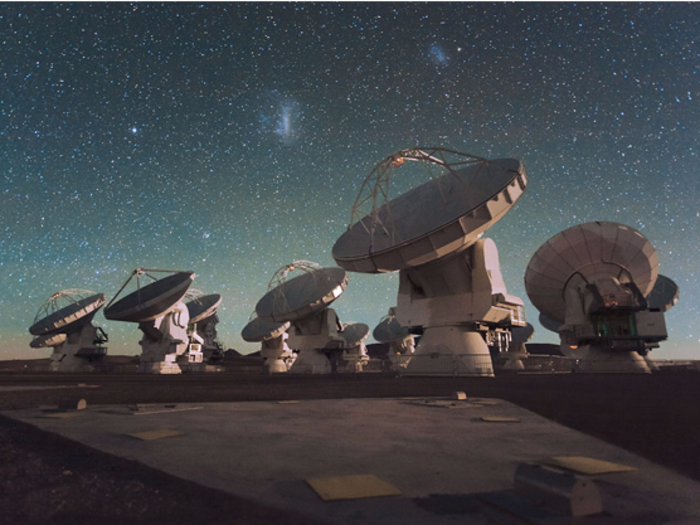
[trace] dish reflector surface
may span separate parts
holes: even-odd
[[[208,318],[215,314],[222,301],[221,295],[217,294],[212,294],[204,296],[197,297],[186,303],[189,314],[189,323],[193,324]]]
[[[265,321],[258,317],[254,317],[244,328],[241,333],[242,338],[248,342],[260,342],[281,336],[290,326],[290,322],[285,322]]]
[[[676,283],[666,276],[659,274],[652,290],[646,298],[649,304],[649,309],[658,309],[663,312],[667,311],[676,304],[679,297],[679,288]]]
[[[387,316],[377,325],[373,331],[373,338],[380,343],[388,343],[396,341],[400,341],[409,337],[410,333],[408,329],[400,324],[394,316]]]
[[[349,323],[343,327],[343,330],[339,334],[346,342],[349,347],[355,346],[368,337],[370,329],[369,326],[363,323]]]
[[[553,332],[558,333],[559,328],[563,325],[563,322],[554,321],[545,316],[541,312],[539,315],[539,321],[542,326],[546,329]]]
[[[67,340],[67,335],[64,333],[52,333],[38,336],[30,342],[30,348],[39,348],[54,347],[59,345],[63,343]]]
[[[54,333],[70,333],[91,322],[93,317],[106,301],[106,296],[103,294],[96,294],[77,300],[73,299],[70,295],[71,290],[67,290],[56,294],[49,299],[46,304],[53,304],[56,299],[63,298],[73,302],[35,321],[33,325],[28,329],[31,334],[36,336]],[[45,305],[41,308],[46,312],[48,307]]]
[[[529,341],[533,337],[534,333],[534,327],[529,323],[527,323],[526,326],[513,326],[510,328],[512,341],[515,343],[523,343]]]
[[[601,277],[615,277],[621,282],[634,282],[645,298],[651,291],[658,276],[658,259],[655,250],[649,241],[638,231],[628,226],[610,222],[592,222],[571,227],[553,236],[536,251],[528,265],[525,277],[525,286],[528,296],[533,304],[540,312],[553,321],[563,323],[565,312],[564,290],[571,279],[577,276],[586,283]]]
[[[445,168],[443,174],[387,202],[377,199],[372,211],[349,226],[348,230],[337,240],[333,248],[333,257],[340,266],[351,271],[370,273],[390,272],[421,265],[467,247],[505,214],[521,196],[526,186],[525,167],[516,159],[485,160],[455,163]],[[422,150],[404,150],[388,159],[403,158]],[[384,160],[370,175],[380,169],[389,170],[397,166]]]
[[[334,267],[314,269],[281,283],[275,288],[266,293],[256,305],[256,313],[262,320],[281,322],[293,322],[325,309],[342,294],[349,282],[345,269]]]
[[[194,271],[178,272],[149,284],[133,292],[105,309],[104,314],[107,319],[111,320],[133,322],[143,322],[153,320],[167,313],[182,300],[195,277]]]

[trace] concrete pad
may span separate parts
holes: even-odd
[[[588,475],[597,475],[635,471],[636,468],[588,457],[572,456],[566,457],[553,457],[540,460],[541,464],[557,467],[572,471],[579,474]]]
[[[456,400],[434,399],[419,399],[417,400],[410,400],[406,403],[435,408],[452,409],[458,409],[481,408],[486,405],[465,400]]]
[[[61,411],[52,411],[50,412],[45,412],[38,417],[58,419],[68,419],[80,416],[83,414],[76,411],[71,412]]]
[[[176,405],[170,406],[154,406],[150,405],[146,406],[137,405],[128,407],[131,414],[137,416],[166,413],[203,409],[203,406],[180,406]]]
[[[567,428],[504,401],[471,410],[445,410],[433,403],[413,404],[404,399],[337,399],[333,400],[303,400],[294,404],[267,402],[210,403],[200,410],[156,413],[145,418],[123,417],[115,407],[89,405],[80,418],[62,420],[41,418],[39,409],[3,412],[7,415],[111,454],[125,457],[189,480],[283,510],[288,510],[333,524],[352,523],[398,525],[467,523],[471,524],[522,523],[521,519],[507,512],[493,516],[496,507],[480,503],[479,494],[504,492],[513,489],[515,472],[519,464],[552,457],[581,456],[629,466],[638,469],[597,479],[607,515],[618,522],[654,525],[685,520],[700,521],[700,484],[626,451]],[[325,502],[304,480],[321,477],[353,476],[372,473],[401,492],[402,496]],[[177,438],[139,442],[124,434],[151,431],[155,428],[179,429],[184,435]],[[480,417],[519,418],[518,425],[484,424]]]
[[[516,423],[520,422],[520,418],[510,417],[488,416],[480,418],[481,421],[494,423]]]
[[[310,478],[305,481],[317,492],[323,501],[335,501],[353,499],[360,499],[376,497],[396,496],[400,496],[401,492],[395,487],[387,483],[374,475],[356,475],[352,476],[344,476],[328,477]]]
[[[143,441],[150,441],[172,437],[184,436],[184,433],[176,430],[168,429],[155,429],[153,430],[127,434],[127,435]]]

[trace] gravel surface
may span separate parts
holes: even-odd
[[[0,410],[58,406],[62,398],[86,398],[88,405],[107,404],[206,402],[367,397],[448,396],[459,390],[472,396],[502,398],[565,425],[624,448],[700,481],[700,403],[700,374],[682,373],[647,376],[581,375],[526,375],[486,378],[399,378],[374,373],[357,376],[269,377],[247,374],[195,374],[176,376],[44,374],[0,374]],[[138,524],[314,524],[311,520],[269,508],[183,480],[126,459],[115,457],[0,415],[0,524]]]

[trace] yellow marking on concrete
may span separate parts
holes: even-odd
[[[398,489],[374,475],[352,475],[348,476],[310,478],[306,480],[309,485],[320,497],[324,501],[332,501],[358,499],[391,496],[398,496],[402,494]]]
[[[480,399],[473,399],[472,397],[471,402],[472,402],[479,405],[487,406],[491,406],[499,404],[499,402],[494,400]]]
[[[68,419],[78,417],[82,415],[82,412],[48,412],[43,414],[37,417],[43,418],[62,419]]]
[[[561,456],[557,457],[553,457],[540,460],[540,463],[547,465],[566,469],[580,474],[589,475],[595,475],[636,471],[636,468],[628,466],[587,457],[577,456]]]
[[[279,404],[298,404],[301,402],[298,400],[282,400],[277,402]]]
[[[193,407],[185,407],[167,408],[150,410],[140,411],[132,411],[132,415],[138,416],[143,415],[157,414],[177,412],[199,410],[205,408],[201,406],[195,406]]]
[[[143,441],[148,441],[161,439],[171,437],[183,436],[185,434],[177,430],[167,429],[158,429],[154,430],[135,433],[126,435],[136,438]]]
[[[453,400],[455,401],[441,399],[439,400],[427,400],[407,401],[407,404],[422,406],[433,408],[452,409],[481,408],[485,405],[479,403],[479,404],[468,401]]]
[[[520,422],[520,418],[511,417],[489,416],[483,417],[480,419],[485,422],[504,423],[511,423]]]

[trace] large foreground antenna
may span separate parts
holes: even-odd
[[[507,294],[500,271],[497,250],[493,241],[480,239],[484,232],[506,214],[524,192],[527,181],[523,165],[516,159],[491,160],[442,148],[417,148],[401,150],[379,162],[365,179],[352,210],[350,226],[333,247],[333,257],[340,266],[350,271],[367,273],[400,272],[400,286],[395,311],[398,322],[412,333],[424,334],[405,373],[411,374],[470,375],[494,375],[486,338],[492,338],[488,332],[525,324],[523,303],[520,299]],[[392,186],[399,186],[404,177],[414,181],[419,171],[427,181],[397,196],[391,194]]]

